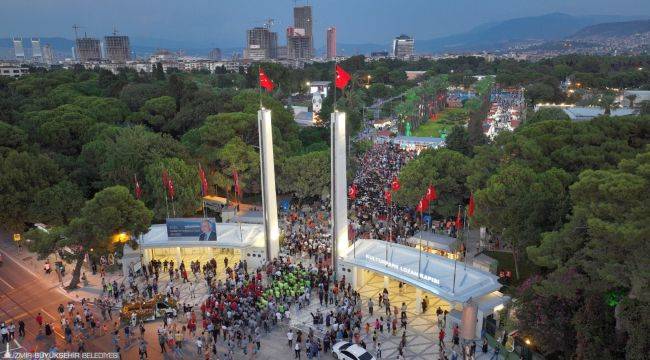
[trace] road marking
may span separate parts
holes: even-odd
[[[0,282],[1,281],[6,285],[12,289],[12,290],[16,288],[15,287],[11,285],[11,284],[4,280],[5,279],[0,278]]]
[[[57,320],[57,318],[56,318],[42,308],[41,307],[41,312],[42,312],[47,315],[54,320]]]
[[[40,275],[34,272],[34,271],[23,264],[18,260],[5,251],[0,251],[5,254],[5,256],[11,260],[19,266],[24,270],[26,271],[36,278],[43,281],[42,275]],[[72,300],[76,301],[77,299],[68,293],[58,285],[54,285],[53,287],[57,287],[56,291],[58,291],[63,295]],[[48,280],[43,280],[49,283],[50,283],[49,279]]]

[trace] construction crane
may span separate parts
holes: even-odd
[[[76,24],[72,24],[74,25],[72,27],[75,33],[75,40],[78,39],[78,30],[82,28]]]
[[[259,20],[253,21],[251,25],[257,25],[260,23],[262,23],[264,28],[266,29],[270,29],[275,23],[275,19],[271,18],[267,18],[269,19]]]

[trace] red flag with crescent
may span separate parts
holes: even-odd
[[[401,186],[400,185],[399,179],[395,176],[392,181],[391,183],[391,187],[393,191],[397,191],[399,190]]]

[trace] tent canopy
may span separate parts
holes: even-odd
[[[422,244],[424,246],[430,247],[435,249],[444,251],[449,252],[453,252],[457,250],[458,246],[458,239],[442,234],[429,231],[419,231],[413,236],[408,238],[407,243],[414,245]]]

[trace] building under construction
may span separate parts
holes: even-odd
[[[43,55],[40,42],[40,39],[36,38],[32,38],[31,40],[32,56],[32,61],[35,63],[43,63]]]
[[[25,52],[23,44],[23,40],[22,37],[15,37],[14,39],[13,37],[14,55],[16,60],[19,61],[24,61],[26,57],[25,56]]]
[[[278,42],[277,33],[269,31],[269,27],[255,27],[255,28],[247,30],[247,44],[244,53],[244,58],[256,61],[272,59],[277,58],[277,52]]]
[[[78,61],[83,62],[101,61],[101,54],[100,41],[95,38],[84,37],[82,38],[77,38],[75,42],[76,42],[76,57]]]
[[[105,36],[104,41],[107,59],[112,62],[119,63],[125,63],[131,59],[130,54],[131,51],[129,37],[122,35],[113,35],[109,36]]]

